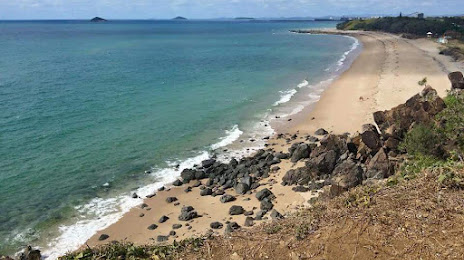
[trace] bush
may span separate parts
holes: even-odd
[[[442,138],[435,127],[427,125],[417,125],[407,133],[404,139],[400,145],[400,149],[406,152],[412,156],[430,156],[440,158],[443,156],[443,151],[441,147],[442,142]]]
[[[449,146],[462,157],[464,149],[464,97],[460,94],[449,94],[444,100],[447,108],[437,115],[437,119],[440,123],[439,133],[445,138],[450,141]]]

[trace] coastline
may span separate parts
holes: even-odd
[[[396,52],[400,53],[414,51],[413,47],[405,40],[394,36],[377,33],[353,32],[348,35],[355,37],[363,44],[364,48],[348,69],[335,79],[323,92],[318,102],[311,104],[298,113],[287,118],[270,122],[276,133],[298,134],[298,138],[288,141],[284,139],[271,138],[267,143],[269,147],[277,151],[286,150],[293,142],[297,142],[307,135],[313,135],[316,129],[324,128],[333,133],[357,132],[363,124],[372,122],[371,116],[374,111],[386,109],[401,103],[418,90],[417,81],[427,75],[434,75],[429,81],[433,87],[448,86],[449,82],[445,73],[439,73],[444,68],[429,57],[422,57],[415,52],[412,60],[422,65],[412,68],[413,64],[398,60]],[[172,224],[178,223],[177,216],[182,205],[191,205],[203,216],[188,223],[193,227],[189,230],[184,226],[178,230],[176,235],[169,238],[169,242],[203,234],[210,229],[209,224],[214,221],[235,221],[242,225],[246,217],[242,215],[229,217],[228,210],[231,205],[242,205],[246,210],[259,209],[259,203],[253,194],[238,195],[235,203],[219,203],[219,197],[199,196],[199,188],[193,188],[191,192],[185,194],[184,189],[188,186],[184,185],[159,192],[154,197],[142,200],[149,206],[144,208],[134,207],[115,223],[94,234],[86,243],[92,247],[113,240],[125,240],[140,244],[154,243],[157,235],[167,235],[172,229]],[[275,209],[284,214],[291,212],[301,206],[308,206],[307,202],[316,193],[295,193],[290,187],[280,185],[281,178],[287,171],[302,166],[298,164],[294,164],[284,159],[279,165],[280,170],[272,174],[261,183],[259,190],[266,187],[272,190],[276,196]],[[166,197],[176,196],[181,205],[177,206],[165,202]],[[158,220],[163,214],[171,218],[166,223],[158,224]],[[97,240],[101,234],[108,234],[110,238],[104,241]],[[152,223],[157,223],[158,227],[155,231],[146,229]],[[407,75],[396,75],[395,72],[409,70]],[[395,49],[395,41],[401,41],[400,50]],[[437,88],[438,93],[443,96],[445,89]],[[427,68],[422,77],[419,70]],[[232,189],[227,194],[236,195]],[[145,215],[140,218],[140,212]],[[218,230],[222,234],[224,230]]]

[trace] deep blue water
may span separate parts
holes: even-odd
[[[45,241],[58,235],[57,225],[70,225],[79,219],[88,218],[75,209],[98,198],[109,199],[122,194],[126,196],[133,190],[157,181],[170,180],[177,172],[162,170],[172,166],[169,162],[181,162],[189,158],[201,159],[212,147],[217,148],[234,140],[238,137],[245,139],[270,133],[260,122],[279,107],[274,104],[304,80],[314,84],[329,77],[329,70],[353,44],[353,40],[345,37],[322,35],[301,35],[289,33],[288,29],[327,27],[333,27],[335,23],[319,22],[292,22],[120,21],[96,24],[80,21],[24,21],[20,22],[0,22],[0,254],[14,252],[27,242],[46,246]],[[150,175],[142,173],[152,167],[155,173]],[[105,210],[91,215],[107,214]]]

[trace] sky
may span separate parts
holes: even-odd
[[[109,19],[167,19],[179,16],[195,19],[207,18],[240,17],[317,17],[329,15],[339,16],[343,15],[388,14],[423,12],[427,15],[449,15],[464,14],[464,0],[0,0],[0,19],[4,20],[9,19],[87,19],[97,16]]]

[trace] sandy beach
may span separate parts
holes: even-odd
[[[292,121],[276,122],[273,126],[277,133],[297,134],[299,136],[291,142],[287,142],[283,139],[270,138],[268,148],[276,150],[287,150],[292,143],[302,141],[303,136],[314,135],[315,130],[323,128],[332,133],[341,134],[347,132],[354,133],[361,130],[362,124],[373,123],[372,115],[375,111],[388,109],[404,102],[422,89],[417,82],[426,77],[429,85],[436,89],[442,97],[450,87],[447,75],[450,71],[463,70],[463,64],[452,62],[449,57],[438,55],[438,44],[428,40],[408,40],[395,35],[371,32],[350,32],[349,35],[360,39],[364,49],[348,70],[338,77],[322,95],[320,100],[292,117]],[[212,222],[218,221],[224,224],[224,228],[215,230],[216,234],[224,234],[226,221],[234,221],[243,226],[246,215],[229,216],[229,208],[233,205],[240,205],[247,211],[253,211],[254,215],[259,211],[260,203],[255,196],[256,192],[266,188],[270,189],[276,197],[274,204],[276,210],[285,215],[299,208],[309,206],[308,200],[317,195],[317,192],[294,192],[290,186],[281,186],[282,176],[289,170],[302,166],[303,162],[294,164],[287,160],[282,160],[277,171],[271,172],[269,177],[262,180],[259,187],[250,194],[239,195],[232,189],[227,189],[226,193],[237,197],[235,201],[221,204],[218,196],[200,196],[200,187],[193,187],[189,193],[184,191],[192,183],[158,192],[154,197],[145,199],[145,207],[136,207],[126,214],[116,223],[92,236],[86,243],[91,247],[111,241],[129,241],[138,244],[146,244],[155,243],[158,235],[168,236],[171,231],[176,231],[169,238],[169,242],[203,234],[209,230]],[[192,206],[202,216],[187,222],[177,220],[181,209],[185,205]],[[170,203],[165,202],[168,197],[176,197],[177,201]],[[163,223],[158,223],[162,215],[170,218]],[[101,234],[107,234],[109,238],[99,241]],[[153,223],[158,227],[152,231],[147,228]],[[183,224],[179,229],[173,229],[173,224]],[[255,224],[261,223],[255,220]]]

